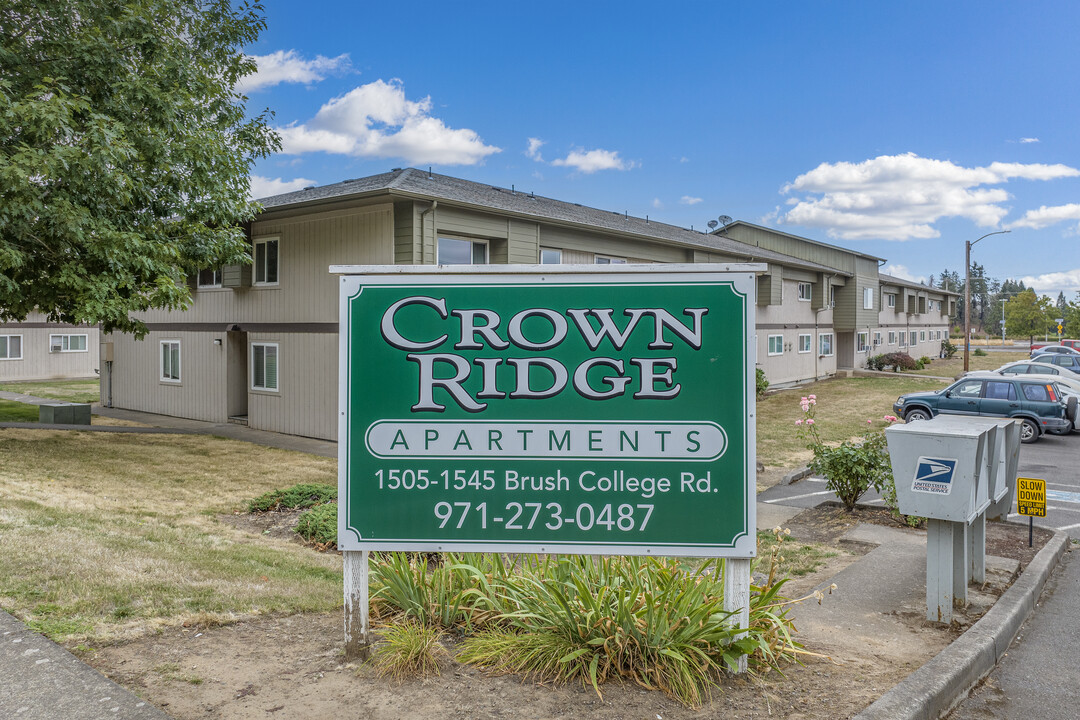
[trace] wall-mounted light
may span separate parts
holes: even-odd
[[[213,341],[214,345],[218,346],[222,345],[222,340],[219,338],[215,338]]]

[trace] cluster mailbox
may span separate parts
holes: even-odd
[[[953,601],[966,601],[968,581],[982,582],[985,578],[985,525],[987,517],[1003,519],[1008,513],[1016,480],[1020,441],[1019,426],[1013,420],[960,416],[940,416],[932,420],[889,427],[886,433],[900,513],[927,517],[927,618],[932,621],[950,622]]]

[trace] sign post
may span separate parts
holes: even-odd
[[[1045,481],[1041,479],[1025,478],[1017,477],[1017,513],[1029,517],[1029,547],[1033,546],[1033,517],[1046,517],[1046,492]]]
[[[762,265],[613,266],[601,273],[593,266],[331,267],[341,275],[339,382],[339,546],[346,558],[346,649],[363,646],[367,631],[366,556],[372,550],[559,553],[728,557],[732,597],[724,602],[748,621],[749,559],[756,554],[754,275]]]

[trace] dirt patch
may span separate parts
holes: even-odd
[[[864,624],[861,618],[843,618],[843,628],[821,612],[833,600],[827,596],[822,606],[801,606],[794,611],[800,641],[810,650],[830,657],[807,657],[805,664],[785,668],[785,677],[729,678],[707,707],[692,712],[660,693],[629,684],[608,683],[601,699],[592,689],[579,686],[547,687],[510,676],[495,677],[448,659],[438,677],[395,684],[375,677],[370,667],[345,664],[342,654],[342,617],[337,613],[252,618],[228,627],[170,629],[156,636],[83,654],[86,661],[176,718],[298,718],[339,716],[415,720],[437,717],[524,720],[534,718],[789,718],[795,720],[830,720],[853,716],[952,641],[967,624],[993,604],[1006,582],[972,591],[972,605],[956,627],[929,624],[916,603]],[[859,522],[901,526],[881,508],[858,508],[851,514],[836,506],[823,506],[802,512],[788,523],[794,539],[837,547],[840,551],[825,567],[786,586],[789,595],[801,594],[822,586],[869,548],[840,542],[840,537]],[[1027,563],[1053,533],[1036,529],[1035,548],[1027,548],[1027,527],[990,523],[987,528],[987,553]],[[291,538],[298,512],[224,515],[222,521],[260,535]]]
[[[219,515],[218,519],[228,525],[256,534],[279,539],[290,540],[301,544],[310,545],[295,533],[299,518],[307,509],[302,510],[289,510],[258,513],[249,513],[237,511],[231,514]]]

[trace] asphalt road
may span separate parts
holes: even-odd
[[[1073,538],[1080,538],[1080,431],[1067,436],[1045,435],[1036,443],[1021,446],[1018,473],[1020,477],[1043,479],[1047,484],[1047,517],[1034,519],[1036,525],[1065,531]],[[807,477],[790,485],[777,485],[759,494],[758,501],[766,503],[810,508],[829,500],[836,500],[835,495],[826,489],[824,479]],[[882,505],[881,497],[872,491],[865,495],[860,503]],[[1011,514],[1009,518],[1014,521],[1026,521],[1026,517]]]

